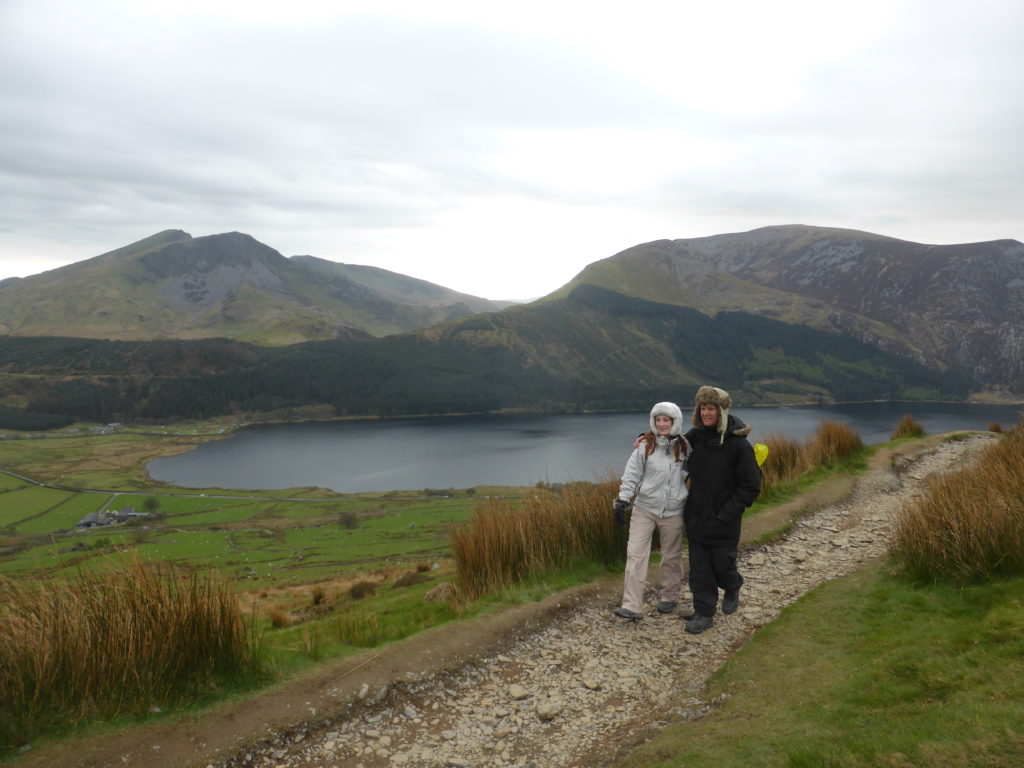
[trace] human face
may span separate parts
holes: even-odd
[[[712,404],[700,404],[700,416],[702,424],[706,427],[713,427],[717,425],[719,417],[719,411],[717,406]]]
[[[655,415],[654,423],[656,431],[659,435],[666,436],[670,433],[672,427],[673,421],[670,417],[662,414]]]

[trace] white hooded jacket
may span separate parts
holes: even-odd
[[[682,428],[682,413],[678,406],[670,402],[663,402],[655,405],[650,412],[651,431],[656,435],[656,449],[650,455],[646,455],[646,443],[642,442],[629,457],[622,478],[618,497],[628,502],[633,499],[634,506],[658,517],[666,517],[681,514],[688,493],[685,482],[687,476],[686,461],[689,447],[684,438],[679,440],[682,444],[679,462],[675,458],[675,444]],[[672,428],[669,437],[658,436],[653,423],[656,415],[665,415],[672,419]]]

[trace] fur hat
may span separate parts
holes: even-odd
[[[672,419],[672,425],[669,435],[671,437],[680,435],[682,430],[682,414],[681,410],[675,403],[669,402],[661,402],[654,405],[650,413],[650,423],[651,431],[658,435],[655,425],[655,417],[658,415],[664,415]]]
[[[724,442],[725,431],[727,427],[729,413],[732,403],[732,399],[728,392],[719,388],[710,386],[700,386],[694,398],[695,406],[692,417],[692,425],[702,429],[703,423],[700,417],[700,407],[707,404],[714,405],[718,408],[719,414],[717,429],[721,436],[721,442]]]

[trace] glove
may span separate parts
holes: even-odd
[[[613,506],[615,514],[615,521],[618,526],[624,526],[626,523],[625,514],[632,506],[629,502],[620,498],[616,498],[613,503]]]

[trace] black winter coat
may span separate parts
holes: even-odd
[[[692,428],[685,436],[692,448],[687,463],[691,485],[684,511],[686,534],[689,540],[708,545],[736,545],[739,541],[743,511],[754,502],[760,492],[762,477],[751,445],[745,437],[751,431],[743,422],[729,415],[724,443],[720,444],[721,435],[713,428]]]

